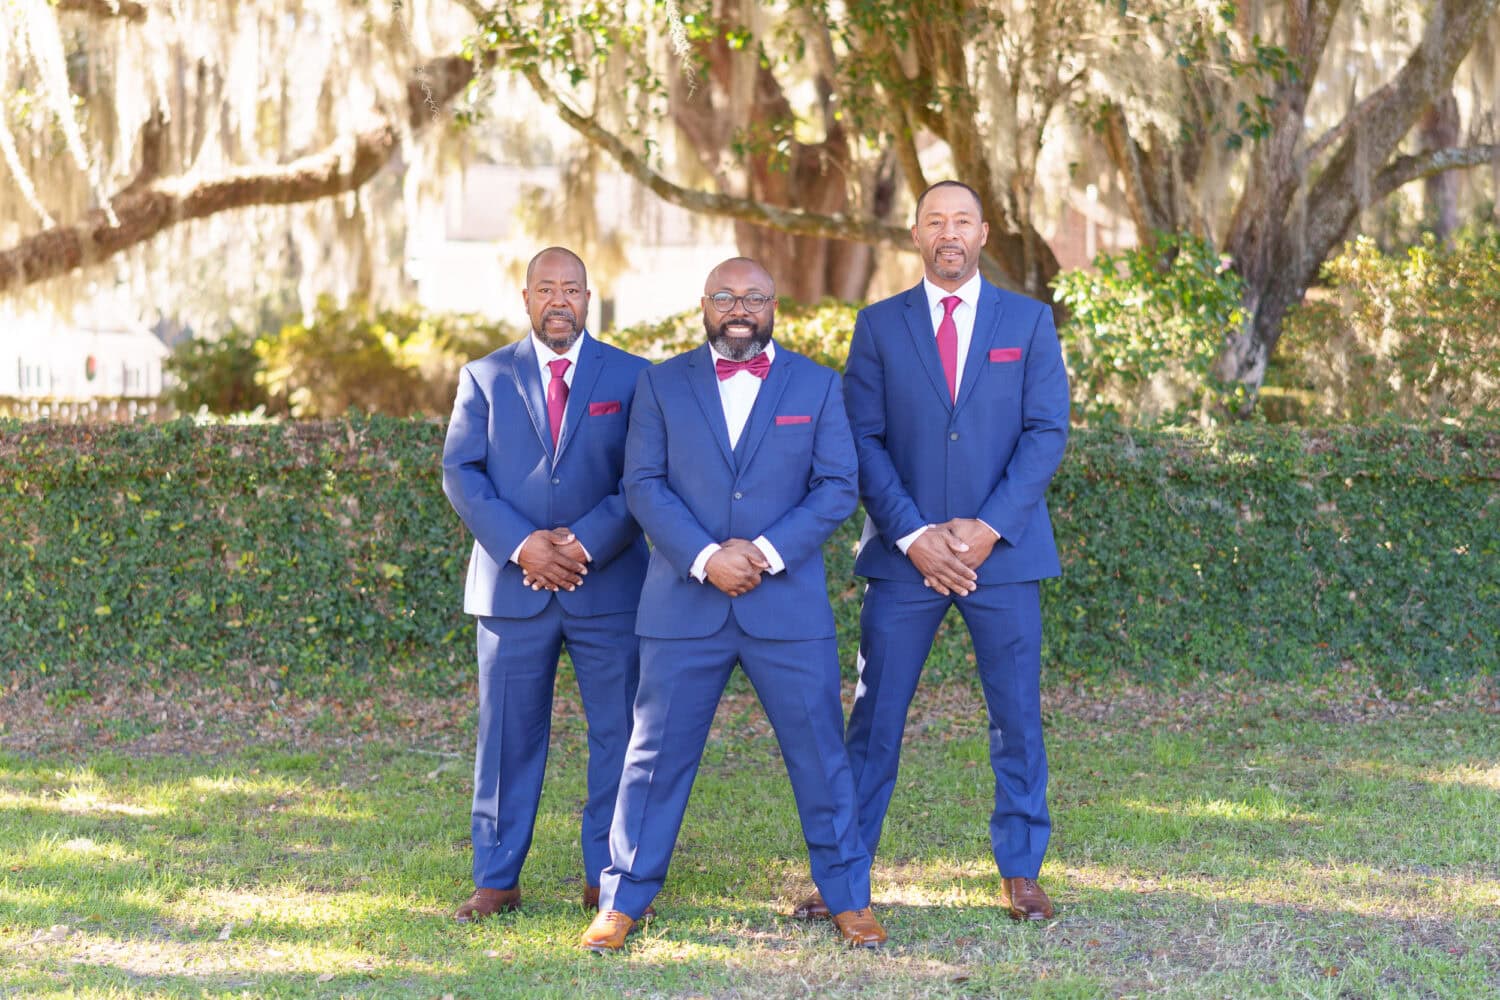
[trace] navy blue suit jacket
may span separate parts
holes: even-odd
[[[834,622],[827,595],[822,550],[823,542],[856,507],[856,460],[837,373],[780,346],[735,449],[731,449],[712,356],[706,345],[643,372],[637,387],[626,450],[624,489],[629,507],[652,541],[653,548],[637,620],[637,634],[661,639],[709,636],[721,628],[731,611],[746,634],[765,639],[807,639],[834,636]],[[765,575],[755,589],[734,599],[689,575],[692,563],[705,546],[735,537],[752,541],[764,534],[786,563],[783,573]]]
[[[629,514],[619,487],[635,382],[648,361],[602,343],[585,333],[567,402],[562,435],[554,453],[535,347],[529,335],[463,367],[443,454],[443,492],[475,538],[465,587],[464,610],[472,615],[526,618],[542,612],[554,594],[522,585],[523,570],[509,559],[512,552],[533,530],[569,526],[592,558],[588,573],[576,591],[558,591],[555,596],[569,613],[586,616],[635,611],[648,553],[640,528]]]
[[[1059,575],[1060,567],[1044,495],[1064,452],[1069,426],[1069,384],[1051,312],[1046,305],[982,281],[972,337],[956,402],[951,399],[938,353],[926,294],[922,285],[865,308],[857,316],[845,374],[846,401],[859,459],[860,492],[868,518],[854,572],[867,578],[922,582],[920,574],[895,542],[924,525],[958,517],[982,519],[1003,536],[978,572],[980,585],[1029,581]]]

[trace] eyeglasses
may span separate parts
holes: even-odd
[[[737,302],[742,303],[745,309],[751,313],[758,313],[771,301],[771,297],[761,293],[754,292],[741,296],[737,296],[727,292],[718,292],[708,297],[716,310],[722,313],[726,313],[732,310]]]

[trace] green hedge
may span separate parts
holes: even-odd
[[[0,683],[79,691],[191,673],[232,684],[265,676],[304,690],[387,683],[434,690],[468,682],[472,672],[472,629],[458,609],[468,538],[440,492],[438,468],[443,428],[437,423],[376,418],[324,424],[105,426],[0,425]],[[1315,432],[1248,425],[1225,432],[1077,432],[1050,496],[1066,572],[1044,590],[1048,671],[1081,680],[1115,674],[1162,679],[1238,669],[1274,677],[1311,676],[1351,663],[1400,686],[1495,672],[1500,656],[1500,430],[1362,428]],[[852,665],[859,589],[849,572],[858,526],[852,519],[829,544],[830,586],[839,613],[845,665]],[[965,669],[967,648],[961,630],[949,627],[928,670],[944,674]]]

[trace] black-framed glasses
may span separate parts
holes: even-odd
[[[709,298],[716,310],[722,313],[726,313],[733,309],[736,302],[742,303],[747,311],[751,313],[758,313],[772,300],[770,296],[757,292],[753,292],[740,296],[721,291],[713,294]]]

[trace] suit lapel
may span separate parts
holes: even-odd
[[[729,445],[727,424],[718,388],[718,382],[708,345],[704,344],[691,354],[689,369],[689,381],[706,420],[706,425],[714,437],[727,464],[733,469],[736,465],[734,455]]]
[[[512,375],[543,449],[550,457],[553,453],[549,422],[547,417],[544,393],[541,383],[535,350],[531,336],[527,335],[523,340],[519,341],[512,357]]]
[[[924,287],[920,284],[907,293],[905,315],[908,331],[912,339],[914,351],[926,371],[935,391],[948,409],[952,409],[953,403],[937,349],[931,314]]]
[[[582,337],[577,365],[570,388],[560,440],[557,450],[556,461],[560,461],[572,440],[582,431],[585,415],[603,365],[603,346],[585,332]]]
[[[775,359],[757,394],[756,399],[736,447],[737,468],[746,469],[770,426],[780,400],[789,382],[789,364],[785,349],[778,348]]]
[[[998,328],[1000,317],[1003,311],[997,290],[987,282],[981,280],[981,287],[969,349],[965,359],[964,372],[955,409],[963,406],[972,395],[978,382],[988,371],[988,354]]]

